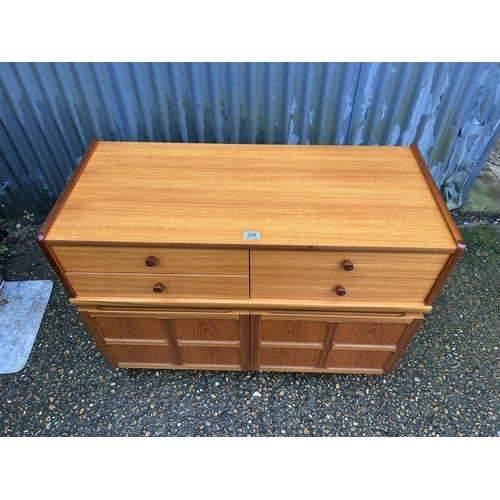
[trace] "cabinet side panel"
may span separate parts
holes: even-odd
[[[92,336],[111,367],[116,368],[119,366],[115,357],[105,342],[103,336],[100,331],[89,312],[83,311],[79,311],[80,316],[86,325]]]
[[[47,245],[43,239],[37,239],[37,243],[48,261],[68,294],[69,298],[76,299],[76,294],[73,288],[70,283],[67,279],[63,268],[60,264],[52,250],[52,247]]]
[[[75,298],[76,294],[66,278],[62,267],[48,245],[46,239],[47,234],[61,210],[66,200],[92,154],[99,142],[97,139],[93,139],[74,171],[48,215],[39,231],[36,239],[37,243],[56,273],[59,279],[65,288],[70,298]]]
[[[384,374],[388,374],[392,372],[402,355],[408,346],[414,335],[422,323],[424,319],[415,319],[407,328],[403,335],[401,340],[396,350],[388,361],[384,368]]]
[[[451,255],[439,276],[431,290],[428,295],[425,301],[425,305],[430,306],[432,305],[439,292],[447,280],[465,250],[465,243],[461,242],[463,243],[458,243],[458,247],[454,254]]]
[[[424,304],[430,307],[455,266],[465,250],[465,242],[450,213],[443,198],[440,193],[432,176],[416,144],[411,144],[411,149],[426,181],[437,205],[456,245],[456,249],[447,262],[427,297]]]

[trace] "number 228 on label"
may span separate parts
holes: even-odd
[[[256,231],[245,231],[244,234],[244,239],[247,240],[259,240],[260,238],[260,232]]]

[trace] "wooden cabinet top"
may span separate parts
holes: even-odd
[[[250,145],[102,142],[94,139],[40,232],[46,242],[180,245],[265,247],[270,248],[296,247],[326,249],[341,248],[415,250],[453,253],[461,237],[416,147]],[[244,240],[244,232],[260,232],[259,240]]]

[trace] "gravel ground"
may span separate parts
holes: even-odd
[[[6,281],[49,279],[54,282],[54,288],[30,356],[23,370],[14,374],[0,375],[0,436],[491,436],[500,436],[499,406],[500,286],[500,214],[467,214],[456,211],[453,215],[469,247],[435,302],[435,306],[391,375],[379,376],[324,374],[131,370],[110,368],[68,300],[66,293],[34,240],[43,219],[0,220],[0,226],[19,239],[5,245],[16,254],[0,256],[0,264]]]

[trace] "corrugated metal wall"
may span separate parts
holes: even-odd
[[[400,145],[418,144],[441,191],[450,208],[460,206],[500,135],[500,63],[0,63],[0,190],[2,206],[48,211],[61,191],[92,138],[119,141],[168,141],[238,143]]]

